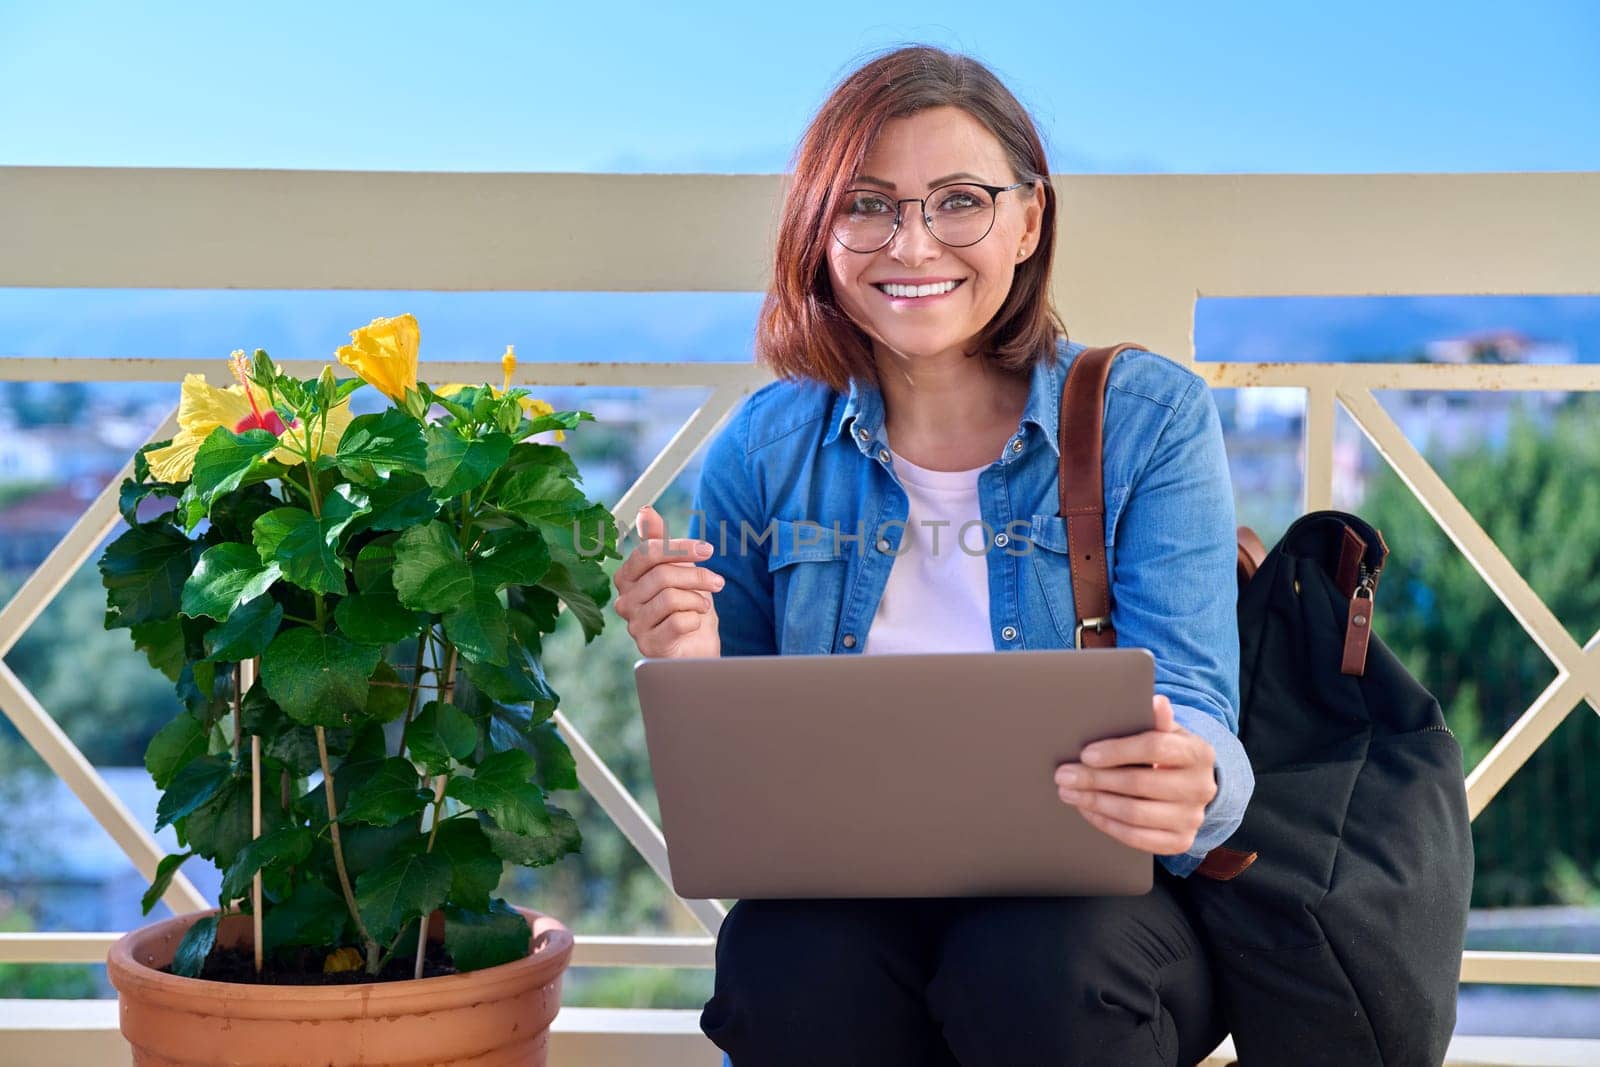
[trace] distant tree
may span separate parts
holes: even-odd
[[[1464,746],[1469,770],[1551,681],[1556,669],[1393,473],[1385,467],[1360,510],[1383,531],[1392,552],[1379,586],[1375,629],[1440,701]],[[1547,427],[1524,418],[1515,424],[1502,447],[1483,446],[1435,460],[1435,469],[1577,641],[1584,645],[1600,626],[1600,437],[1595,431],[1600,397],[1581,396],[1569,403]],[[1600,751],[1600,718],[1589,707],[1578,707],[1474,823],[1478,860],[1474,902],[1478,907],[1541,904],[1585,897],[1580,881],[1600,869],[1600,771],[1593,756]]]

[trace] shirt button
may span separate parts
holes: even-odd
[[[1009,537],[1005,532],[1000,532],[995,535],[993,542],[996,547],[1004,547],[1009,541]]]
[[[863,427],[856,429],[856,435],[861,441],[865,441],[869,439],[871,435],[869,430]]]
[[[879,448],[878,457],[882,462],[889,462],[891,457],[888,448]]]
[[[1021,439],[1017,438],[1012,441],[1010,448],[1013,453],[1019,453],[1023,448],[1023,443]]]
[[[892,550],[892,546],[887,538],[880,538],[877,543],[877,548],[880,553],[888,553]]]
[[[856,644],[856,637],[852,634],[845,634],[842,639],[842,643],[845,648],[854,648]]]
[[[1012,626],[1007,626],[1002,629],[1001,634],[1002,638],[1007,641],[1012,641],[1016,639],[1018,635],[1017,629]]]

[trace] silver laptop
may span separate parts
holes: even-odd
[[[686,898],[889,897],[1140,894],[1152,888],[1153,857],[1103,834],[1059,798],[1052,773],[1091,741],[1152,729],[1153,657],[1142,648],[881,655],[785,655],[690,659],[640,659],[634,667],[675,892]]]

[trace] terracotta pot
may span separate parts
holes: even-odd
[[[359,1065],[460,1065],[464,1067],[533,1067],[547,1063],[548,1028],[558,1011],[562,976],[573,953],[573,935],[559,920],[521,908],[533,931],[528,957],[471,973],[415,980],[339,986],[273,986],[204,981],[163,973],[189,925],[210,912],[199,912],[145,926],[122,937],[110,950],[107,970],[120,998],[120,1029],[132,1046],[135,1067],[355,1067]],[[229,916],[219,931],[219,945],[250,944],[249,917]]]

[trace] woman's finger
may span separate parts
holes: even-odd
[[[1194,734],[1180,728],[1172,731],[1151,730],[1124,737],[1098,740],[1085,747],[1080,758],[1081,762],[1093,768],[1104,768],[1133,765],[1188,766],[1202,761],[1202,751],[1210,748]]]
[[[1064,802],[1075,805],[1080,812],[1093,812],[1111,817],[1127,825],[1182,834],[1197,832],[1203,821],[1203,805],[1163,801],[1154,801],[1097,791],[1063,790],[1059,791]]]
[[[663,566],[654,568],[637,581],[629,584],[613,601],[613,608],[622,618],[632,618],[642,605],[650,602],[666,589],[680,589],[702,593],[709,605],[710,597],[724,587],[725,579],[719,574],[704,567],[679,567]]]
[[[703,614],[711,610],[712,605],[710,596],[697,590],[674,588],[667,588],[640,605],[635,613],[634,620],[640,629],[647,632],[655,627],[672,614],[680,612],[698,614]]]
[[[1055,778],[1058,786],[1085,791],[1097,790],[1142,799],[1186,802],[1209,802],[1214,791],[1214,777],[1208,791],[1205,778],[1191,773],[1178,773],[1178,768],[1162,767],[1091,768],[1078,764],[1063,764],[1057,771]]]
[[[1159,855],[1170,855],[1186,852],[1193,844],[1193,834],[1184,835],[1125,824],[1114,818],[1095,812],[1083,812],[1083,816],[1089,823],[1108,835],[1134,848]]]

